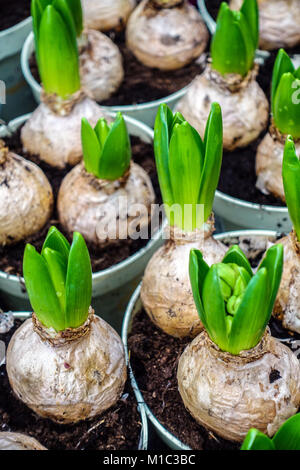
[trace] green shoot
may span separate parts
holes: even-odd
[[[57,331],[62,331],[68,328],[76,328],[84,324],[88,316],[92,293],[92,274],[89,254],[84,240],[80,233],[74,232],[72,246],[55,227],[51,227],[45,241],[40,255],[32,245],[27,244],[25,250],[23,264],[24,277],[27,290],[32,307],[39,321],[47,328],[52,328]]]
[[[283,181],[286,203],[288,208],[289,214],[293,224],[296,234],[298,240],[300,240],[300,213],[299,209],[300,205],[300,162],[296,152],[296,151],[292,136],[288,136],[286,140],[284,151],[282,170]]]
[[[84,164],[87,172],[91,173],[98,178],[113,181],[118,179],[124,175],[130,164],[131,156],[131,147],[130,140],[125,121],[121,113],[117,113],[115,121],[108,125],[104,117],[98,121],[94,129],[84,117],[82,120],[81,135]]]
[[[244,0],[243,4],[239,12],[231,10],[226,2],[223,2],[220,7],[217,19],[216,30],[212,40],[211,47],[212,68],[216,70],[222,75],[229,74],[238,74],[244,77],[249,71],[253,67],[256,49],[257,49],[259,37],[259,17],[257,0]]]
[[[300,450],[300,414],[296,414],[288,419],[280,428],[272,439],[267,436],[260,431],[256,429],[250,429],[242,445],[241,450]]]
[[[211,105],[211,111],[207,122],[205,136],[203,141],[195,129],[178,112],[174,115],[168,107],[164,104],[160,106],[156,118],[154,130],[154,145],[156,164],[160,186],[167,216],[171,226],[176,225],[185,231],[191,231],[202,226],[210,216],[212,209],[215,191],[219,180],[222,158],[222,147],[223,133],[221,108],[216,102]],[[202,210],[204,206],[204,214]]]
[[[271,95],[272,111],[275,127],[283,134],[290,134],[296,139],[300,138],[300,67],[296,70],[290,58],[283,49],[280,49],[275,62],[273,70]]]
[[[38,67],[45,93],[54,93],[65,99],[80,89],[79,64],[75,25],[71,11],[68,7],[67,0],[54,0],[52,3],[45,0],[33,0],[31,7],[33,18],[33,27],[35,39]]]
[[[283,246],[279,244],[269,248],[255,276],[247,259],[239,247],[235,245],[229,249],[222,262],[209,267],[204,260],[201,252],[197,250],[190,250],[190,278],[195,304],[202,322],[211,340],[222,350],[237,356],[242,350],[248,350],[253,348],[260,342],[270,318],[282,275],[283,265]]]

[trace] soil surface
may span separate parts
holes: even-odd
[[[26,243],[32,243],[40,253],[48,229],[51,225],[55,225],[63,232],[58,220],[56,209],[55,210],[51,219],[41,231],[35,235],[23,241],[9,247],[0,247],[0,270],[4,271],[10,274],[22,275],[22,263],[24,251]],[[102,249],[88,246],[90,252],[93,272],[97,272],[103,270],[121,262],[129,257],[147,245],[148,240],[122,240],[117,244]],[[55,208],[58,191],[63,178],[72,169],[70,167],[63,170],[55,168],[39,160],[38,156],[30,156],[23,151],[20,139],[20,130],[5,140],[10,150],[34,162],[39,165],[46,175],[52,186],[55,200]],[[158,182],[152,145],[142,142],[138,137],[131,137],[133,160],[145,169],[150,177],[153,185],[156,196],[156,200],[160,205],[162,201]]]
[[[9,1],[5,0],[0,0],[0,32],[15,25],[30,16],[30,0],[11,0]]]
[[[196,450],[238,450],[240,445],[223,439],[217,435],[207,430],[196,422],[185,408],[179,393],[176,375],[179,358],[186,346],[190,343],[191,339],[187,338],[183,339],[174,338],[166,334],[154,325],[143,308],[134,318],[131,332],[128,339],[128,346],[130,353],[130,361],[137,381],[146,403],[159,421],[163,425],[185,444]],[[258,265],[264,252],[265,246],[255,239],[251,240],[244,238],[225,243],[229,245],[240,242],[240,246],[247,255],[253,268]],[[295,353],[299,348],[300,335],[290,333],[282,327],[280,322],[272,318],[269,325],[273,336],[281,339]],[[294,341],[298,339],[298,346]],[[276,379],[275,375],[272,380]]]
[[[113,407],[100,416],[71,425],[63,425],[54,423],[48,419],[41,418],[15,397],[9,383],[5,365],[1,365],[0,370],[0,430],[4,432],[20,432],[35,438],[48,449],[59,450],[137,450],[141,429],[140,417],[138,413],[135,396],[128,380],[121,398]],[[0,340],[4,341],[7,346],[13,333],[21,324],[21,320],[16,320],[13,329],[5,334],[0,334]]]

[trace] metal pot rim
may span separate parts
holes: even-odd
[[[18,23],[0,32],[0,39],[2,39],[3,40],[7,34],[12,34],[18,32],[18,30],[22,29],[23,27],[31,22],[31,17],[28,17]]]
[[[150,239],[146,246],[142,248],[134,254],[126,259],[115,265],[98,272],[92,274],[93,281],[97,281],[106,278],[108,274],[112,276],[119,271],[135,263],[139,259],[143,257],[145,253],[152,249],[153,245],[155,245],[157,241],[161,236],[165,224],[163,223],[161,227],[157,231],[154,235],[152,239]],[[153,141],[154,132],[150,127],[143,123],[135,119],[128,116],[124,116],[126,122],[140,129]],[[10,280],[10,281],[15,283],[24,282],[23,277],[12,275],[0,270],[0,279]],[[16,129],[24,122],[30,117],[31,113],[28,113],[12,120],[9,124],[14,130]],[[5,127],[0,125],[0,136],[1,132],[5,132]],[[111,116],[115,116],[115,112],[108,112]]]
[[[140,298],[141,282],[134,292],[132,296],[125,312],[122,328],[122,340],[124,344],[126,357],[130,373],[132,384],[138,403],[142,403],[144,405],[147,416],[157,430],[170,442],[175,446],[174,448],[182,450],[193,450],[188,446],[186,445],[176,437],[165,427],[160,423],[146,403],[137,383],[131,367],[128,348],[128,336],[130,329],[130,324],[135,306]],[[230,231],[215,235],[215,239],[221,240],[226,238],[230,238],[244,236],[257,236],[276,237],[277,233],[276,231],[268,230],[239,230],[237,231]]]
[[[271,212],[277,214],[282,214],[280,213],[288,214],[288,210],[286,206],[276,206],[266,205],[255,203],[250,202],[237,198],[228,195],[218,190],[217,190],[215,194],[215,197],[219,199],[242,208],[246,208],[251,210],[262,211],[266,211]]]
[[[160,99],[148,102],[137,104],[130,105],[110,106],[101,106],[105,109],[112,111],[119,111],[125,113],[130,111],[137,110],[141,111],[157,107],[163,103],[167,103],[171,100],[178,99],[185,94],[188,87],[188,84],[187,86],[178,91]],[[29,65],[29,54],[34,42],[33,32],[30,32],[26,39],[22,48],[21,55],[21,66],[23,74],[29,86],[33,89],[38,93],[42,88],[34,78],[31,73]]]

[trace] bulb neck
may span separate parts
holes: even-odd
[[[237,93],[246,88],[247,88],[250,82],[256,80],[257,75],[259,70],[259,65],[254,63],[253,69],[249,70],[248,74],[244,77],[238,74],[228,74],[224,75],[220,74],[217,70],[213,69],[211,65],[211,59],[210,59],[204,72],[208,80],[208,81],[212,82],[219,88],[223,91],[233,93]]]
[[[80,171],[83,178],[87,178],[88,184],[97,190],[105,191],[105,193],[109,195],[114,193],[122,187],[126,186],[131,171],[132,165],[132,161],[128,168],[123,175],[119,178],[113,181],[111,180],[107,180],[99,178],[93,174],[86,171],[83,161],[78,165],[81,165]]]
[[[205,346],[210,352],[211,356],[214,356],[216,359],[232,365],[232,367],[238,367],[244,365],[248,363],[254,362],[262,358],[265,354],[269,353],[272,349],[272,341],[274,341],[271,335],[269,327],[267,327],[263,336],[259,343],[253,348],[249,350],[245,350],[241,351],[238,355],[234,355],[228,352],[223,351],[211,340],[207,332],[205,331],[201,333],[204,337]]]
[[[205,222],[201,228],[198,228],[190,232],[185,232],[180,228],[176,226],[167,226],[165,230],[165,238],[169,239],[172,242],[178,245],[183,244],[196,243],[202,240],[209,238],[213,233],[215,229],[214,224],[214,217],[213,212],[206,222]]]
[[[83,337],[89,334],[94,317],[94,310],[90,306],[88,318],[84,324],[77,328],[68,328],[63,331],[57,332],[52,328],[48,328],[43,325],[38,319],[34,312],[32,316],[33,327],[34,331],[38,334],[43,341],[47,341],[51,346],[56,347],[60,347],[65,345],[65,344],[80,340]]]
[[[70,115],[74,107],[82,101],[86,97],[86,93],[82,90],[78,90],[77,92],[73,94],[69,97],[65,99],[62,98],[56,94],[47,93],[42,89],[41,96],[41,101],[55,114],[61,117],[64,117]]]
[[[290,232],[289,236],[291,241],[291,243],[293,250],[298,257],[300,257],[300,242],[299,242],[295,231],[294,229]]]
[[[178,6],[182,5],[185,1],[186,0],[149,0],[150,4],[156,8],[160,9],[177,7]]]
[[[0,140],[0,165],[4,165],[6,163],[8,156],[9,150],[5,143],[1,138]]]
[[[278,142],[284,146],[287,138],[288,134],[282,134],[278,128],[277,129],[273,116],[271,119],[271,123],[269,129],[269,133],[274,141]],[[296,139],[295,138],[293,139],[295,144],[299,144],[300,142],[300,138]]]

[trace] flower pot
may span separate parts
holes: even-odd
[[[1,118],[8,120],[13,118],[18,113],[24,113],[29,111],[30,105],[30,95],[26,89],[26,84],[22,75],[20,64],[20,52],[26,38],[32,27],[31,16],[16,25],[0,32],[0,42],[1,46],[0,51],[0,79],[4,82],[6,91],[6,104],[5,104],[2,96],[0,94],[0,112]]]
[[[172,109],[185,93],[187,88],[186,87],[171,95],[161,99],[146,103],[126,106],[121,105],[119,106],[103,106],[108,111],[115,112],[119,111],[129,116],[146,124],[151,127],[153,127],[158,108],[162,103],[166,103]],[[27,38],[22,49],[21,58],[21,68],[26,81],[31,89],[34,97],[39,104],[40,101],[41,86],[32,75],[29,64],[29,60],[35,49],[33,32],[31,32]]]
[[[141,425],[141,429],[140,433],[138,446],[137,450],[147,450],[148,448],[148,423],[144,407],[144,405],[139,403],[137,407],[138,412],[139,414]],[[31,313],[27,312],[13,312],[14,317],[17,319],[24,320],[28,319],[31,315]]]
[[[262,205],[241,200],[225,194],[219,191],[216,191],[214,203],[214,213],[222,218],[226,230],[233,230],[239,228],[257,229],[276,230],[280,232],[290,232],[292,226],[287,207],[279,207],[266,205]]]
[[[146,403],[140,389],[134,376],[134,373],[131,368],[131,380],[139,403],[144,403],[147,415],[159,436],[171,449],[178,450],[191,450],[191,448],[174,435],[159,421]],[[122,330],[122,337],[125,347],[127,358],[129,358],[130,354],[128,347],[128,336],[131,332],[134,316],[141,310],[142,306],[140,295],[141,284],[134,293],[126,310]],[[246,230],[244,231],[226,232],[215,236],[216,239],[232,244],[237,243],[240,237],[245,237],[249,238],[253,237],[264,240],[276,240],[276,232],[272,231],[252,230]]]
[[[153,237],[146,246],[125,260],[107,269],[93,274],[93,304],[96,310],[101,314],[102,318],[114,327],[117,331],[121,330],[123,316],[126,306],[131,295],[140,280],[146,266],[149,260],[162,243],[162,228],[155,233]],[[0,295],[9,308],[13,310],[30,310],[30,306],[23,279],[0,271]],[[145,125],[131,118],[126,117],[126,121],[129,133],[140,138],[145,142],[151,143],[153,139],[153,131]],[[24,115],[12,121],[9,126],[12,131],[16,130],[28,119],[30,115]],[[0,138],[5,136],[7,132],[5,128],[0,129]]]

